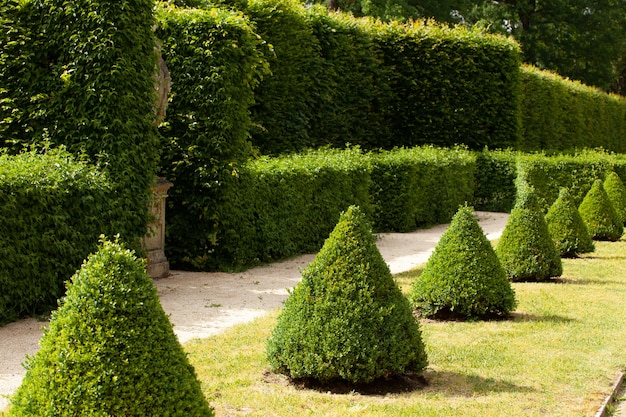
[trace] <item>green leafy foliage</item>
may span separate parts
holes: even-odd
[[[623,222],[626,221],[626,189],[619,175],[612,170],[606,177],[603,183],[603,186],[610,201],[617,214]]]
[[[610,155],[601,151],[584,151],[574,154],[555,154],[551,155],[541,154],[520,154],[517,160],[517,180],[532,187],[540,208],[545,213],[557,198],[560,188],[568,188],[571,195],[577,205],[581,202],[595,179],[604,177],[604,173],[614,162],[614,158]]]
[[[424,270],[414,283],[409,296],[412,304],[424,317],[444,317],[487,318],[497,316],[508,316],[516,306],[515,293],[493,249],[473,215],[473,208],[463,205],[455,215],[449,227],[440,239]]]
[[[0,145],[16,152],[28,144],[49,140],[54,146],[63,145],[73,154],[84,153],[107,172],[116,190],[111,205],[118,208],[118,216],[112,220],[114,230],[131,242],[143,236],[146,230],[151,186],[155,180],[159,151],[153,106],[155,99],[153,75],[156,67],[155,43],[152,29],[154,25],[153,0],[139,0],[131,2],[112,2],[104,0],[82,0],[67,2],[52,0],[29,0],[23,1],[3,0],[0,4],[3,14],[3,28],[0,32]]]
[[[44,334],[38,354],[28,359],[26,376],[12,400],[9,416],[151,416],[213,416],[213,411],[206,402],[193,368],[189,362],[158,299],[156,289],[145,271],[145,263],[117,242],[102,241],[98,251],[89,257],[68,285],[67,294],[52,317],[49,328]]]
[[[548,150],[563,150],[603,148],[615,152],[622,153],[626,152],[626,145],[623,140],[626,133],[626,98],[607,94],[601,91],[561,77],[555,74],[524,65],[521,72],[522,76],[523,92],[520,113],[522,120],[523,132],[517,148],[525,151]]]
[[[351,206],[342,216],[315,259],[302,273],[302,279],[287,300],[267,345],[267,354],[273,370],[297,378],[311,378],[322,381],[341,379],[354,383],[369,382],[382,376],[410,371],[421,371],[427,366],[427,358],[418,323],[413,316],[408,302],[395,283],[389,269],[376,246],[374,236],[363,212],[357,207]]]
[[[486,149],[476,153],[475,189],[474,190],[474,206],[477,210],[501,212],[510,212],[515,202],[516,194],[515,179],[517,175],[517,170],[516,166],[519,153],[512,150],[491,150]]]
[[[554,242],[548,230],[548,226],[543,213],[539,205],[533,188],[520,181],[518,185],[518,196],[516,204],[512,211],[496,248],[496,253],[509,279],[513,281],[545,281],[551,278],[560,276],[563,272],[561,259]]]
[[[167,224],[167,255],[173,267],[194,263],[195,259],[213,251],[222,215],[220,208],[227,188],[236,186],[239,167],[251,157],[252,151],[248,138],[252,123],[249,110],[254,101],[253,89],[267,70],[267,63],[262,53],[262,41],[254,32],[248,20],[242,14],[221,8],[201,9],[187,9],[161,6],[157,11],[158,21],[157,35],[162,41],[162,52],[169,69],[172,82],[171,100],[168,106],[166,121],[160,127],[164,142],[161,174],[175,184],[168,193]]]
[[[579,254],[593,252],[595,248],[586,226],[570,193],[566,188],[562,188],[556,201],[552,204],[545,217],[549,232],[561,257],[574,257]]]
[[[414,230],[418,227],[449,222],[459,206],[472,199],[474,187],[475,157],[471,152],[461,149],[442,149],[429,146],[407,149],[402,148],[387,152],[381,152],[372,155],[372,199],[376,209],[373,216],[374,227],[378,231],[390,231],[405,232]]]
[[[590,236],[595,240],[603,240],[616,241],[620,239],[623,233],[623,222],[615,210],[603,186],[603,181],[598,179],[594,181],[592,186],[578,207],[580,214],[588,229]]]
[[[45,313],[55,307],[64,290],[64,283],[80,266],[83,259],[96,248],[99,234],[113,232],[113,220],[118,214],[110,202],[114,190],[106,174],[61,150],[49,150],[44,154],[31,151],[14,156],[0,152],[0,261],[0,325],[24,315]]]
[[[199,253],[196,262],[199,268],[211,267],[216,264],[229,268],[238,268],[279,259],[298,254],[318,251],[334,227],[341,212],[351,205],[357,205],[369,215],[373,210],[370,201],[371,171],[369,159],[358,147],[345,150],[322,149],[278,158],[265,157],[248,163],[240,170],[236,186],[226,190],[222,210],[223,214],[217,248],[210,254]]]

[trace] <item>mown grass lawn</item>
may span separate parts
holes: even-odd
[[[490,322],[448,322],[422,321],[421,326],[431,363],[424,375],[429,385],[408,393],[369,396],[356,393],[338,394],[298,388],[285,378],[271,375],[264,353],[265,341],[271,332],[278,313],[274,312],[249,324],[238,326],[216,337],[188,342],[185,347],[202,383],[207,397],[219,416],[479,416],[594,416],[619,373],[626,365],[626,242],[598,242],[596,252],[580,258],[564,260],[564,274],[558,281],[547,283],[514,283],[519,305],[511,320]],[[419,270],[395,277],[406,292]]]
[[[278,312],[274,312],[251,323],[237,326],[218,336],[189,342],[185,345],[207,397],[219,416],[465,416],[545,416],[556,417],[594,416],[620,372],[626,367],[626,241],[596,243],[597,251],[577,259],[564,260],[564,274],[558,281],[549,283],[514,283],[519,305],[511,320],[487,322],[442,322],[423,320],[421,325],[431,364],[423,375],[429,384],[413,392],[386,395],[336,394],[299,388],[289,383],[287,378],[270,374],[264,351],[266,340],[273,328]],[[416,270],[395,277],[405,293],[420,271]]]

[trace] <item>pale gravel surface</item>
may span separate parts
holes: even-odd
[[[300,273],[314,258],[316,254],[308,254],[285,261],[258,267],[239,273],[211,273],[172,271],[170,277],[155,281],[163,308],[170,316],[175,332],[182,343],[194,338],[208,337],[236,324],[250,321],[274,309],[281,307],[287,296],[287,288],[292,288],[300,279]],[[47,323],[31,319],[24,319],[0,328],[0,411],[8,405],[8,397],[17,389],[25,372],[21,364],[27,355],[32,355],[36,353],[43,328]],[[448,225],[440,225],[435,227],[408,233],[387,233],[378,235],[377,246],[394,274],[412,269],[426,261]],[[498,238],[505,225],[509,214],[477,212],[476,215],[483,230],[490,240]]]

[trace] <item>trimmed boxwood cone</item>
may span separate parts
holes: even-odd
[[[90,256],[68,285],[66,297],[61,301],[59,309],[53,313],[49,328],[41,339],[39,352],[27,361],[27,372],[15,395],[8,415],[12,417],[25,416],[71,417],[80,416],[189,416],[206,417],[215,415],[204,397],[194,371],[187,358],[159,301],[156,289],[145,271],[145,263],[120,244],[103,240],[98,252]]]
[[[427,263],[423,272],[414,283],[409,297],[413,305],[423,316],[441,318],[487,318],[508,316],[516,306],[515,293],[493,249],[473,215],[473,209],[469,207],[461,207],[452,219],[451,224],[443,235]]]
[[[343,380],[353,383],[368,383],[379,377],[411,371],[418,372],[427,367],[427,358],[418,323],[414,317],[408,302],[397,286],[388,267],[375,244],[375,240],[365,216],[358,207],[352,206],[344,213],[313,262],[302,272],[302,280],[295,288],[286,302],[267,345],[267,355],[273,371],[286,374],[293,378],[310,378],[320,381]]]
[[[593,252],[595,248],[593,241],[590,236],[586,226],[569,192],[566,188],[562,188],[556,201],[553,203],[545,217],[549,232],[561,257],[573,257],[583,253]]]
[[[615,172],[611,171],[604,180],[603,186],[609,199],[622,222],[626,221],[626,189],[620,177]]]
[[[496,248],[496,253],[509,279],[513,281],[545,281],[561,275],[563,271],[560,255],[549,232],[545,217],[540,208],[533,188],[523,184],[518,184],[518,196],[516,205],[512,210],[504,230]]]
[[[592,239],[597,240],[601,240],[616,241],[620,239],[623,233],[623,224],[619,216],[615,210],[603,186],[603,181],[599,180],[595,180],[591,188],[585,196],[578,209],[581,216],[586,225]]]

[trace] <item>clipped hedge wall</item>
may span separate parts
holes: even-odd
[[[274,261],[299,254],[317,251],[337,222],[340,213],[351,205],[357,205],[372,219],[379,221],[374,227],[379,231],[407,231],[419,226],[449,222],[459,205],[472,199],[474,171],[474,158],[470,151],[437,149],[432,147],[365,153],[357,147],[344,150],[325,148],[277,158],[264,157],[244,165],[239,172],[235,185],[226,189],[221,204],[216,208],[220,218],[220,228],[213,245],[209,251],[188,244],[185,249],[190,256],[175,260],[185,267],[204,270],[245,268],[258,263]],[[424,181],[421,175],[430,176],[433,181]]]
[[[351,149],[344,151],[323,149],[281,158],[264,158],[248,163],[239,174],[236,186],[227,189],[220,210],[222,222],[215,249],[210,255],[210,260],[205,259],[206,254],[200,252],[192,261],[194,266],[202,268],[226,265],[231,268],[245,267],[260,262],[268,262],[298,254],[317,251],[337,222],[340,213],[352,205],[358,205],[366,213],[372,213],[369,192],[371,184],[369,162],[359,149]]]
[[[267,63],[260,49],[262,41],[253,31],[247,19],[240,13],[214,8],[208,10],[162,7],[157,10],[159,26],[156,33],[162,42],[162,54],[169,68],[172,84],[171,96],[165,123],[160,126],[164,147],[161,175],[174,183],[169,193],[166,215],[168,254],[173,267],[181,267],[182,259],[195,259],[199,254],[212,251],[221,219],[218,208],[224,197],[225,190],[236,186],[239,167],[249,158],[252,152],[248,139],[252,123],[249,110],[254,101],[253,89],[267,69]]]
[[[385,104],[385,118],[391,126],[391,137],[385,138],[392,143],[379,141],[378,146],[382,147],[433,144],[444,147],[462,144],[477,150],[487,146],[494,148],[506,148],[514,145],[519,140],[520,124],[518,111],[520,98],[520,49],[513,41],[458,27],[453,29],[428,24],[416,23],[411,27],[391,22],[388,26],[382,24],[374,35],[376,42],[383,54],[383,64],[390,69],[389,87],[393,92],[391,102]]]
[[[31,152],[13,156],[0,154],[0,249],[0,325],[26,314],[36,314],[52,309],[64,291],[64,283],[80,266],[84,258],[96,249],[100,233],[112,234],[115,230],[112,221],[115,215],[111,203],[113,187],[107,176],[95,168],[73,158],[67,153],[60,151],[51,151],[44,155]]]
[[[445,149],[430,147],[404,148],[372,155],[372,199],[376,209],[372,221],[378,231],[386,231],[405,232],[414,230],[418,227],[449,222],[459,206],[473,199],[476,159],[473,153],[459,149]]]
[[[603,179],[608,169],[612,167],[615,161],[614,157],[606,153],[589,151],[574,155],[558,155],[548,156],[541,154],[520,154],[517,159],[517,179],[533,187],[540,207],[545,214],[549,208],[558,197],[560,188],[568,188],[575,204],[578,206],[596,179]]]
[[[520,153],[510,150],[491,150],[486,149],[476,153],[476,166],[474,200],[474,207],[478,210],[500,212],[510,212],[516,200],[516,192],[515,179],[517,175],[517,159]]]
[[[126,241],[135,241],[145,234],[148,218],[150,187],[155,181],[159,152],[154,110],[155,94],[153,77],[156,64],[154,34],[154,1],[113,2],[104,0],[80,0],[69,2],[50,0],[1,0],[2,29],[0,33],[0,138],[0,145],[16,152],[27,144],[38,143],[45,139],[56,146],[63,145],[73,154],[84,153],[107,172],[116,190],[110,204],[118,208],[118,216],[112,219],[114,232],[119,232]]]
[[[526,151],[543,150],[567,150],[589,148],[601,148],[620,153],[626,152],[626,98],[614,95],[608,95],[601,91],[561,77],[555,74],[524,65],[522,69],[523,98],[520,110],[523,123],[523,132],[517,149]]]

